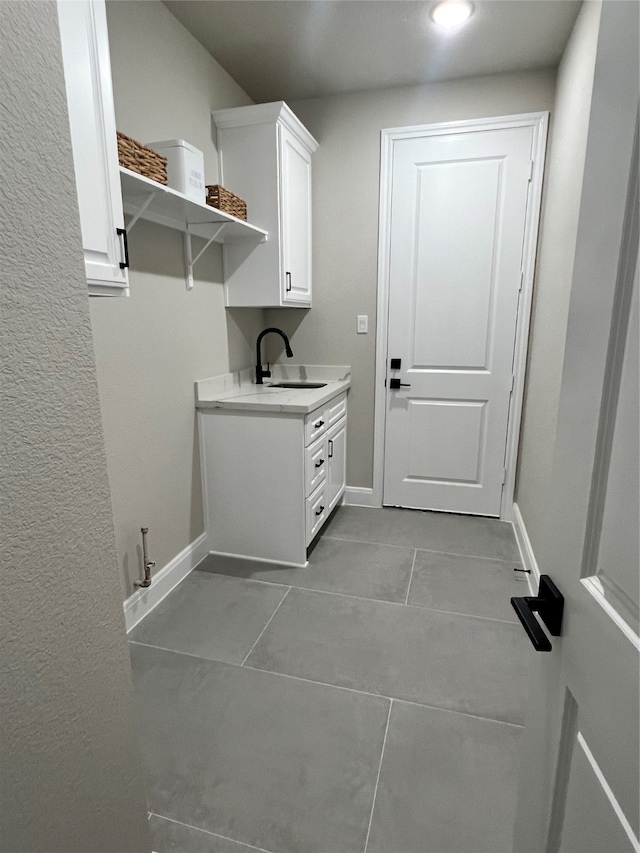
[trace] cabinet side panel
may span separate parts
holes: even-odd
[[[221,180],[225,187],[247,202],[248,221],[270,232],[267,241],[259,245],[225,244],[224,254],[227,306],[280,305],[280,237],[278,157],[276,126],[251,126],[234,128],[222,128],[218,130]]]
[[[204,479],[206,486],[206,521],[210,550],[282,562],[304,564],[306,560],[305,535],[304,456],[303,418],[276,413],[242,413],[220,410],[202,413],[201,419]]]

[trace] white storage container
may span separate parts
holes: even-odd
[[[148,147],[167,158],[168,186],[201,203],[205,203],[204,157],[202,152],[186,141],[179,139],[145,143]]]

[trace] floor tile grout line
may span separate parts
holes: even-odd
[[[469,618],[492,622],[496,622],[502,624],[516,625],[518,624],[517,620],[503,619],[496,617],[492,617],[456,611],[445,610],[433,607],[427,607],[420,605],[407,603],[406,607],[411,607],[416,609],[456,616],[461,616]]]
[[[367,853],[368,846],[376,801],[382,766],[386,743],[387,739],[394,699],[390,699],[381,753],[378,768],[372,803],[366,838],[364,849],[364,853]]]
[[[443,610],[438,608],[408,603],[408,601],[393,601],[388,599],[374,598],[348,593],[309,587],[303,587],[292,584],[282,584],[271,581],[266,581],[221,573],[207,570],[207,574],[214,574],[226,577],[236,577],[242,580],[247,580],[262,584],[278,587],[288,586],[288,590],[294,589],[302,592],[315,593],[333,596],[344,597],[374,603],[405,606],[424,611],[430,611],[506,624],[519,624],[516,620],[503,619],[455,611]]]
[[[522,729],[524,724],[513,723],[508,721],[443,707],[415,701],[357,689],[327,682],[319,681],[301,676],[270,670],[266,670],[258,667],[243,665],[242,669],[291,679],[321,686],[328,687],[374,698],[414,705],[432,710],[441,711],[476,719]],[[239,664],[228,664],[239,668]]]
[[[284,595],[255,641],[244,658],[240,666],[244,666],[246,661],[267,629],[268,627],[280,608],[280,607],[290,592],[293,587],[289,586]]]
[[[409,581],[405,598],[404,604],[408,605],[409,598],[411,586],[417,557],[417,549],[414,549],[414,555],[409,578]]]
[[[449,615],[458,616],[503,624],[516,625],[519,623],[515,620],[509,620],[467,613],[446,610],[414,604],[410,604],[400,601],[391,601],[387,599],[374,599],[358,596],[352,594],[312,588],[291,586],[290,589],[295,589],[304,593],[314,593],[333,596],[344,597],[379,604],[406,607],[416,610],[441,613]]]
[[[522,561],[519,556],[511,559],[507,558],[491,557],[483,555],[464,553],[452,551],[445,551],[415,546],[385,543],[363,539],[357,539],[326,534],[323,534],[322,538],[361,544],[378,545],[385,547],[402,548],[406,549],[414,548],[419,551],[424,551],[430,553],[470,558],[492,562],[509,563],[515,562],[522,566]]]
[[[489,557],[480,555],[463,553],[451,551],[442,551],[434,549],[422,548],[417,547],[417,550],[422,552],[446,556],[450,556],[468,558],[475,560],[480,560],[486,562],[511,564],[516,563],[522,566],[522,561],[519,557],[511,559],[507,559],[495,557]]]
[[[323,533],[320,540],[327,539],[337,541],[351,542],[358,544],[364,544],[392,548],[397,548],[407,550],[411,550],[414,546],[404,544],[402,545],[391,543],[378,542],[362,539],[355,539],[346,537],[331,535],[327,533]]]
[[[253,850],[260,851],[260,853],[271,853],[271,851],[267,851],[266,849],[257,847],[248,843],[239,841],[235,839],[189,824],[177,820],[154,812],[150,812],[149,816],[157,817],[163,820],[201,832],[221,839],[230,841]]]
[[[500,719],[488,717],[480,715],[448,708],[428,704],[406,699],[402,699],[395,697],[385,697],[391,699],[395,702],[425,708],[432,710],[441,711],[458,715],[485,722],[494,723],[524,730],[526,724],[522,723],[515,723]]]
[[[223,665],[283,678],[288,678],[294,680],[370,697],[384,699],[390,701],[399,702],[433,710],[445,712],[522,729],[525,725],[504,720],[443,707],[413,700],[387,696],[383,694],[370,692],[327,682],[319,681],[291,674],[225,661],[202,657],[191,653],[179,651],[136,641],[128,640],[128,643],[166,652],[180,656],[187,656],[203,662]]]
[[[227,665],[240,667],[240,664],[235,664],[228,661],[224,661],[216,659],[207,658],[197,654],[178,650],[133,640],[126,640],[130,644],[167,652],[178,655],[187,656],[201,661],[208,662],[218,663]]]
[[[224,665],[262,673],[262,674],[276,676],[344,691],[374,698],[380,698],[402,703],[463,716],[517,728],[524,728],[524,724],[513,723],[508,721],[435,705],[397,697],[393,697],[336,684],[314,680],[304,677],[261,668],[207,658],[203,658],[193,654],[129,640],[132,644],[169,652],[173,654],[187,656],[210,663],[218,663]]]

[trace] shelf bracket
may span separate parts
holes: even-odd
[[[143,203],[138,210],[132,217],[127,226],[128,233],[130,233],[134,226],[146,210],[156,195],[158,191],[154,191],[149,193],[149,194]]]
[[[193,257],[192,250],[191,233],[188,226],[183,236],[184,242],[185,263],[186,271],[186,286],[188,290],[193,289],[194,285],[193,268],[195,264],[220,234],[227,224],[222,222],[195,257]]]

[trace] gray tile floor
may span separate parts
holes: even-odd
[[[522,575],[513,575],[519,558],[511,527],[497,520],[401,510],[341,507],[330,521],[304,570],[209,555],[129,636],[142,744],[147,773],[150,821],[155,853],[249,853],[500,853],[511,850],[528,644],[508,602],[511,595],[527,594]]]

